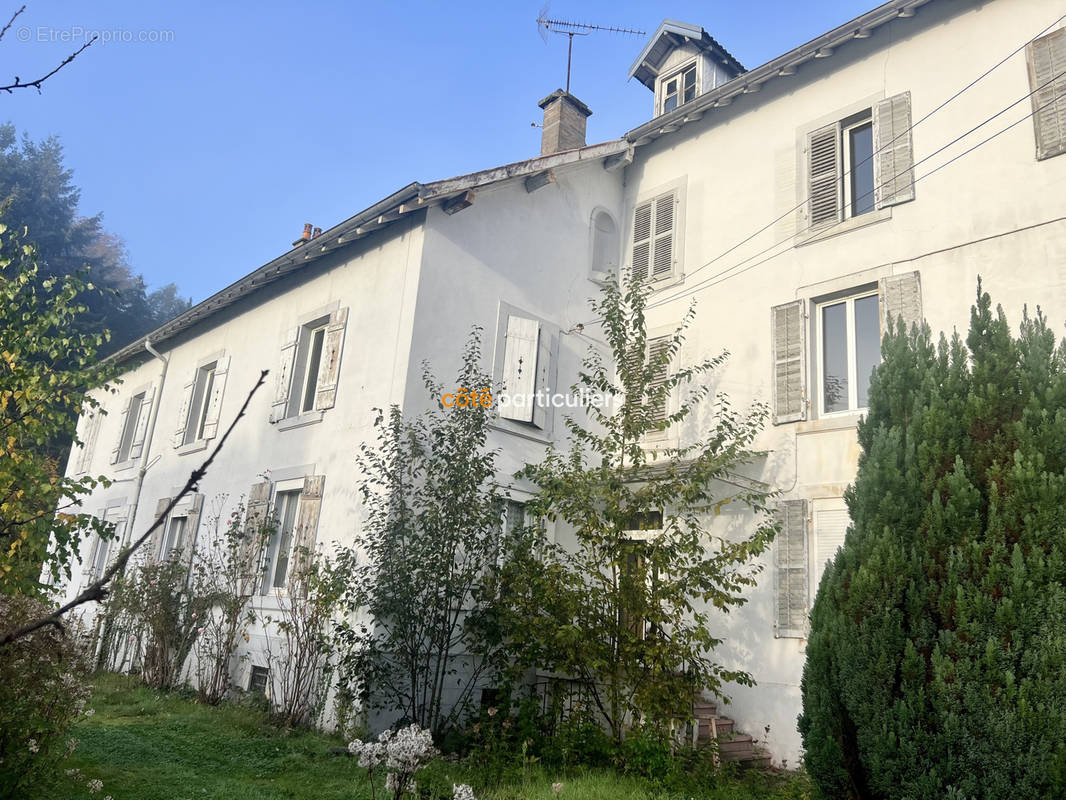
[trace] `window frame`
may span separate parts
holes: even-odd
[[[166,528],[162,541],[161,551],[158,555],[160,561],[170,561],[176,550],[180,550],[184,553],[189,526],[189,513],[173,513],[167,521]],[[177,544],[172,543],[173,527],[176,522],[181,522],[181,527]]]
[[[190,403],[182,446],[204,441],[204,430],[210,405],[210,396],[214,386],[215,376],[218,366],[218,358],[197,368],[192,399]]]
[[[873,107],[841,120],[839,124],[840,145],[842,154],[841,175],[842,186],[841,190],[842,206],[840,210],[841,221],[862,217],[877,211],[876,194],[876,182],[873,116]],[[855,213],[854,180],[855,176],[850,134],[863,127],[870,128],[871,153],[867,162],[871,177],[871,184],[874,188],[870,198],[870,208],[861,212]]]
[[[123,428],[121,432],[118,451],[118,455],[115,464],[123,464],[131,459],[131,454],[136,437],[136,433],[148,394],[148,390],[142,389],[135,394],[129,399]]]
[[[681,107],[697,98],[700,93],[700,71],[698,67],[698,59],[694,58],[675,69],[660,79],[659,106],[659,116]],[[684,76],[691,72],[693,76],[692,89],[693,96],[689,100],[684,100],[685,86]],[[676,93],[668,93],[667,87],[669,82],[675,78],[678,79],[678,88]],[[672,108],[666,108],[669,98],[678,96],[678,103]]]
[[[257,595],[264,597],[287,594],[291,572],[293,547],[295,542],[304,490],[304,478],[276,482],[273,487],[273,493],[270,504],[269,519],[277,523],[277,527],[273,530],[262,551]],[[289,510],[288,502],[294,503],[292,510],[292,528],[285,533],[283,521],[279,519],[278,510],[279,498],[283,496],[290,497],[294,495],[294,499],[286,501],[286,517]],[[285,574],[283,585],[276,586],[279,553],[285,536],[288,537]]]
[[[813,323],[815,327],[814,352],[817,380],[817,409],[819,418],[829,419],[860,414],[867,410],[868,406],[858,406],[857,358],[854,301],[872,296],[877,299],[879,316],[881,300],[878,286],[874,286],[814,300]],[[847,360],[848,394],[848,408],[835,411],[825,411],[825,390],[824,337],[823,310],[842,303],[845,305],[845,348]],[[880,330],[877,336],[880,342]]]

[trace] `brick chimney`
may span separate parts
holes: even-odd
[[[586,146],[586,119],[592,112],[586,105],[568,92],[558,89],[538,103],[544,111],[541,156]]]
[[[293,242],[293,247],[298,246],[308,241],[312,238],[312,223],[305,223],[302,235],[298,239]]]

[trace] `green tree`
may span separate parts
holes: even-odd
[[[725,362],[727,353],[670,371],[681,350],[694,308],[670,337],[649,344],[644,314],[647,292],[637,283],[609,287],[593,307],[602,321],[609,357],[590,347],[573,391],[607,398],[604,408],[589,405],[587,423],[567,417],[571,447],[568,453],[550,449],[543,461],[520,472],[540,489],[528,508],[532,521],[528,547],[518,547],[504,577],[507,610],[500,625],[520,667],[538,667],[574,676],[617,740],[638,719],[664,727],[673,718],[688,719],[697,691],[723,692],[725,682],[754,683],[750,675],[715,662],[712,651],[721,643],[716,616],[744,603],[743,591],[754,584],[759,568],[753,561],[774,537],[775,525],[766,507],[769,492],[737,476],[757,455],[749,448],[766,420],[766,407],[757,403],[747,412],[736,412],[722,393],[713,397],[713,422],[707,427],[692,416],[711,396],[710,374]],[[753,512],[750,528],[728,539],[711,531],[707,519],[733,502]],[[686,425],[687,442],[678,447],[648,448],[648,436]],[[557,520],[574,542],[552,546],[537,531],[538,519]],[[633,534],[648,527],[650,534]]]
[[[75,276],[39,279],[36,250],[24,242],[25,236],[0,223],[0,454],[0,593],[40,594],[44,589],[42,577],[68,577],[81,535],[90,530],[108,536],[107,526],[87,514],[77,513],[71,508],[103,479],[84,477],[75,479],[64,477],[64,465],[46,451],[46,445],[58,439],[73,440],[79,414],[98,405],[86,392],[105,383],[112,370],[97,363],[96,350],[104,338],[101,334],[77,333],[77,322],[86,309],[81,299],[92,289]],[[47,565],[47,576],[42,576],[42,565]]]
[[[358,460],[365,511],[358,549],[342,549],[334,568],[350,618],[339,626],[337,638],[342,680],[351,694],[359,693],[370,707],[395,713],[439,734],[459,718],[479,680],[494,669],[493,651],[477,638],[475,622],[488,612],[493,600],[493,576],[499,553],[504,499],[495,481],[496,452],[486,448],[488,425],[492,417],[488,404],[445,407],[442,400],[446,390],[425,368],[424,384],[436,408],[408,419],[395,407],[377,417],[377,446],[363,445]],[[477,392],[489,388],[491,379],[480,369],[480,332],[476,328],[466,345],[455,386]]]
[[[1017,339],[980,285],[965,346],[958,335],[933,345],[928,327],[905,332],[901,324],[882,341],[882,362],[871,378],[869,413],[857,428],[861,450],[857,479],[845,494],[852,522],[845,544],[825,573],[812,611],[800,722],[808,768],[827,798],[1062,798],[1066,735],[1066,415],[1066,345],[1058,344],[1042,315],[1024,316]]]

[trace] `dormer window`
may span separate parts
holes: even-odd
[[[661,113],[666,113],[694,99],[696,95],[696,80],[697,72],[696,63],[694,62],[681,70],[665,78],[662,83],[662,104]]]

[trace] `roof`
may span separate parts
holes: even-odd
[[[634,77],[647,87],[654,90],[655,81],[658,76],[664,60],[671,51],[687,42],[692,42],[699,48],[709,53],[728,70],[736,75],[745,72],[744,66],[701,27],[673,20],[666,19],[658,28],[632,66],[629,73],[630,78]]]
[[[542,176],[555,168],[607,159],[609,164],[620,164],[632,147],[626,140],[612,140],[607,142],[534,158],[425,184],[412,182],[355,215],[323,232],[320,236],[292,248],[142,337],[125,346],[109,357],[119,364],[144,355],[147,340],[157,346],[191,328],[217,312],[337,250],[384,228],[416,211],[440,205],[447,212],[471,205],[474,189],[515,178]]]
[[[756,68],[741,74],[715,89],[704,93],[690,101],[637,127],[625,134],[625,139],[640,147],[663,135],[674,132],[686,124],[700,119],[707,113],[730,104],[738,95],[755,93],[768,83],[794,76],[801,65],[812,60],[831,57],[837,49],[856,39],[869,38],[877,28],[896,19],[913,17],[917,9],[935,0],[892,0]],[[640,63],[639,58],[630,75],[634,74]],[[653,36],[652,47],[657,42]]]

